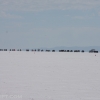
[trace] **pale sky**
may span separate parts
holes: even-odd
[[[60,46],[72,47],[73,46],[100,46],[100,0],[0,0],[0,48],[33,48],[48,47],[48,48]]]

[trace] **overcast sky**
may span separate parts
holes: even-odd
[[[0,0],[0,48],[35,48],[46,47],[50,48],[51,47],[64,46],[68,47],[77,46],[100,46],[100,0]]]

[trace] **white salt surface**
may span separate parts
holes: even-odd
[[[15,52],[11,52],[7,51],[9,52],[0,52],[0,100],[100,100],[100,56],[99,52],[95,57],[95,54],[89,53],[61,53],[57,52],[53,53],[41,52]]]

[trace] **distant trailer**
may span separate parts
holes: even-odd
[[[50,52],[50,50],[46,50],[46,52]]]
[[[94,53],[95,49],[91,49],[90,51],[89,49],[89,53]]]
[[[26,49],[26,51],[29,51],[29,49]]]
[[[3,51],[3,49],[0,49],[0,51]]]
[[[74,50],[74,52],[80,52],[80,50]]]
[[[12,51],[15,51],[15,49],[12,49]]]
[[[59,52],[65,52],[65,50],[59,50]]]
[[[7,49],[4,49],[4,51],[7,51]]]
[[[74,52],[77,52],[77,50],[74,50]]]

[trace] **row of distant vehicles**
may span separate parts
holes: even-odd
[[[86,51],[82,50],[59,50],[59,52],[83,52],[84,53]],[[34,49],[36,50],[32,49],[33,50],[26,49],[25,51],[36,51],[41,52],[39,51],[44,52],[42,51],[51,52],[57,52],[54,50],[45,50],[41,49],[43,50],[37,49],[38,50]],[[22,51],[24,50],[19,49],[15,50],[17,49],[9,49],[11,50],[4,49],[0,49],[0,51]],[[98,53],[98,51],[94,49],[92,49],[88,51],[90,52],[88,53]]]

